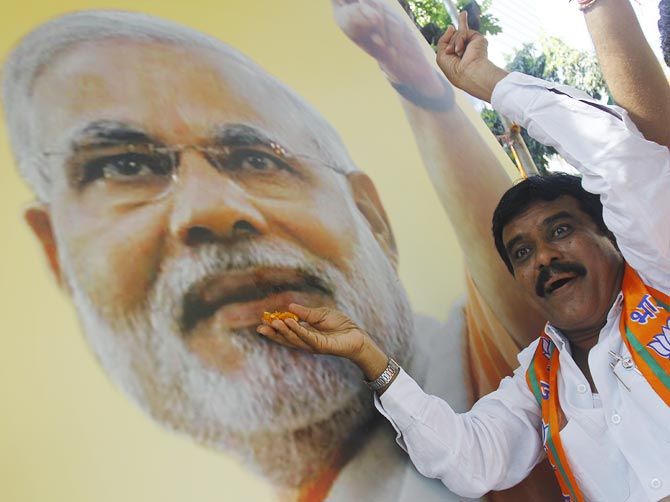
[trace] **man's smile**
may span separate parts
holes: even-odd
[[[544,296],[546,297],[550,296],[565,286],[572,283],[574,280],[579,278],[580,276],[573,274],[559,274],[555,276],[552,276],[550,280],[545,283],[544,288]]]
[[[232,271],[210,276],[192,286],[184,297],[181,321],[182,332],[187,334],[200,323],[216,316],[227,328],[231,329],[251,326],[259,323],[263,312],[269,310],[285,310],[289,303],[313,300],[323,302],[325,297],[331,297],[332,293],[319,278],[290,269],[266,268],[256,268],[237,271]]]
[[[587,275],[587,269],[582,265],[575,262],[563,262],[555,261],[550,265],[541,269],[536,279],[535,290],[536,295],[542,298],[550,296],[557,291],[574,282],[575,279],[578,279]]]

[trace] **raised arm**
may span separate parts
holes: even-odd
[[[605,80],[617,104],[628,111],[631,118],[645,138],[670,148],[670,129],[667,124],[670,113],[670,86],[657,59],[651,49],[643,33],[629,0],[598,0],[584,11],[585,18]]]
[[[471,107],[459,97],[434,62],[434,54],[395,0],[333,0],[335,18],[347,36],[375,59],[399,97],[415,137],[425,167],[456,233],[466,261],[467,269],[479,294],[495,319],[508,331],[496,330],[496,335],[507,340],[492,340],[515,348],[510,351],[512,363],[519,347],[525,346],[536,338],[544,321],[540,315],[528,309],[510,275],[497,255],[491,234],[491,220],[494,208],[501,196],[511,185],[510,173],[514,169],[501,148]],[[495,377],[496,384],[503,375]]]
[[[613,234],[624,257],[650,285],[663,291],[670,291],[670,227],[668,223],[670,206],[670,153],[668,148],[643,138],[623,108],[602,106],[580,91],[516,73],[508,75],[488,60],[485,39],[477,32],[452,28],[439,40],[438,63],[450,80],[465,91],[491,101],[496,109],[527,129],[530,135],[542,143],[552,146],[582,173],[584,189],[601,196],[604,221]]]

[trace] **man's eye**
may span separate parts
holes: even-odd
[[[560,225],[555,228],[553,233],[554,237],[560,237],[564,235],[569,232],[569,227],[566,225]]]
[[[124,154],[114,156],[104,157],[88,162],[85,167],[84,181],[92,181],[96,179],[102,178],[113,181],[128,181],[139,180],[154,176],[165,176],[171,173],[170,161],[159,156],[153,156],[141,154]]]
[[[521,260],[527,256],[530,250],[526,247],[522,247],[514,251],[514,256],[515,260]]]
[[[262,171],[279,170],[290,170],[286,164],[273,156],[264,152],[245,150],[240,150],[232,153],[228,159],[227,165],[229,169],[242,170]]]

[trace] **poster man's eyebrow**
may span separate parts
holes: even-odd
[[[279,150],[282,155],[288,155],[285,147],[275,140],[271,139],[267,134],[254,127],[244,124],[227,124],[215,128],[212,135],[213,142],[219,146],[264,146],[273,150]]]
[[[73,149],[91,147],[96,147],[111,146],[121,144],[160,144],[147,133],[136,126],[127,123],[105,120],[92,122],[75,132],[72,137],[70,144]]]

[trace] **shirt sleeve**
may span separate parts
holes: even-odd
[[[534,343],[519,354],[520,366],[511,377],[503,379],[498,389],[479,400],[468,413],[457,414],[443,399],[425,393],[413,379],[402,370],[398,376],[380,398],[375,396],[375,406],[391,423],[398,434],[396,440],[407,453],[418,471],[425,476],[439,479],[453,492],[464,497],[479,497],[491,490],[500,490],[513,486],[525,478],[544,455],[541,438],[541,421],[540,410],[526,383],[525,374],[538,342]]]
[[[500,112],[525,128],[532,137],[542,143],[553,147],[581,173],[583,187],[589,192],[600,195],[605,223],[616,237],[618,246],[627,262],[639,273],[644,282],[664,292],[670,292],[670,226],[667,219],[670,214],[670,152],[667,147],[645,140],[622,108],[602,105],[581,91],[517,73],[511,73],[497,84],[492,95],[492,105]]]

